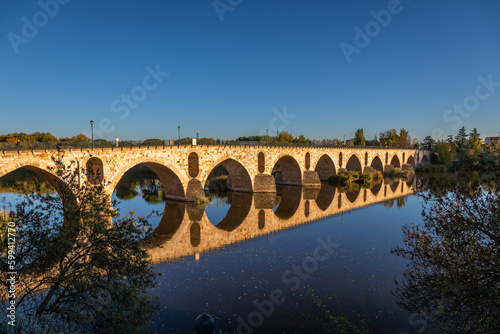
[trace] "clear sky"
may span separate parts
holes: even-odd
[[[259,133],[262,129],[281,130],[311,138],[351,138],[357,128],[364,128],[368,140],[383,130],[406,128],[413,137],[422,138],[429,134],[438,135],[456,134],[458,127],[463,125],[469,131],[476,126],[483,137],[499,135],[500,124],[500,1],[496,0],[404,0],[398,1],[326,0],[311,1],[287,0],[272,1],[260,0],[140,0],[101,1],[87,0],[43,0],[39,1],[3,1],[0,5],[0,133],[48,131],[58,137],[72,136],[90,129],[89,121],[93,118],[96,137],[101,133],[107,139],[177,138],[177,126],[181,125],[181,135],[229,139]]]

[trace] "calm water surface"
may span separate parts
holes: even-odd
[[[394,277],[401,277],[407,261],[391,254],[391,250],[402,243],[402,225],[409,223],[421,223],[421,203],[412,190],[416,182],[384,184],[374,190],[345,192],[324,184],[321,191],[302,190],[298,188],[279,188],[278,194],[261,198],[255,196],[235,194],[211,195],[211,201],[203,207],[167,202],[162,199],[161,187],[155,178],[136,175],[135,179],[118,187],[113,196],[120,201],[119,207],[122,213],[133,211],[139,215],[146,215],[155,210],[167,213],[162,217],[153,217],[149,220],[160,235],[154,251],[171,260],[155,261],[154,270],[159,273],[158,284],[152,293],[159,296],[161,311],[154,316],[150,329],[154,333],[192,333],[194,319],[204,311],[215,317],[218,328],[225,332],[257,333],[324,333],[319,324],[325,308],[333,315],[343,314],[358,327],[367,324],[372,333],[415,333],[423,327],[419,317],[400,308],[391,293],[394,289]],[[196,223],[200,226],[199,238],[203,241],[197,246],[193,246],[191,226]],[[19,195],[4,189],[0,199],[5,198],[6,203],[15,203]],[[227,236],[227,245],[221,245],[221,240],[211,236],[210,231]],[[330,254],[323,250],[315,255],[315,250],[328,242],[332,245]],[[264,300],[266,307],[263,318],[256,312]],[[280,303],[269,306],[273,291]],[[364,204],[375,198],[374,191],[379,197],[375,204]],[[172,248],[183,250],[172,255]],[[313,258],[319,254],[323,257],[318,261]],[[407,195],[398,198],[399,192]],[[259,215],[265,217],[263,223]]]

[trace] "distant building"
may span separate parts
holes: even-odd
[[[485,143],[486,145],[497,144],[499,143],[500,137],[486,137],[485,139]]]

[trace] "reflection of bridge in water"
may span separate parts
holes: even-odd
[[[192,203],[166,201],[165,212],[161,221],[155,231],[158,235],[153,247],[149,249],[153,263],[157,263],[190,255],[198,256],[200,253],[303,224],[344,212],[416,193],[416,180],[397,180],[376,184],[370,189],[363,189],[352,191],[343,191],[324,183],[321,188],[310,188],[286,187],[282,193],[278,190],[277,196],[281,196],[278,207],[274,210],[276,203],[276,194],[256,194],[236,192],[228,194],[228,199],[231,205],[224,219],[215,226],[207,216],[203,207]]]

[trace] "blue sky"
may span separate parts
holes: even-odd
[[[89,121],[93,118],[96,137],[129,139],[176,138],[178,124],[182,135],[231,139],[239,136],[258,134],[262,129],[281,130],[311,138],[351,138],[357,128],[364,128],[368,140],[383,130],[406,128],[414,138],[422,138],[431,133],[436,137],[457,133],[457,127],[478,128],[482,137],[498,135],[500,128],[500,4],[497,0],[474,1],[454,0],[440,1],[422,0],[380,1],[298,1],[230,0],[208,1],[183,0],[169,1],[111,1],[44,0],[38,1],[3,1],[0,5],[0,111],[0,133],[48,131],[59,137],[71,136],[90,129]],[[349,45],[355,52],[346,57],[340,45]],[[356,26],[365,35],[357,38]],[[465,103],[466,110],[453,107]],[[372,13],[379,13],[379,24]]]

